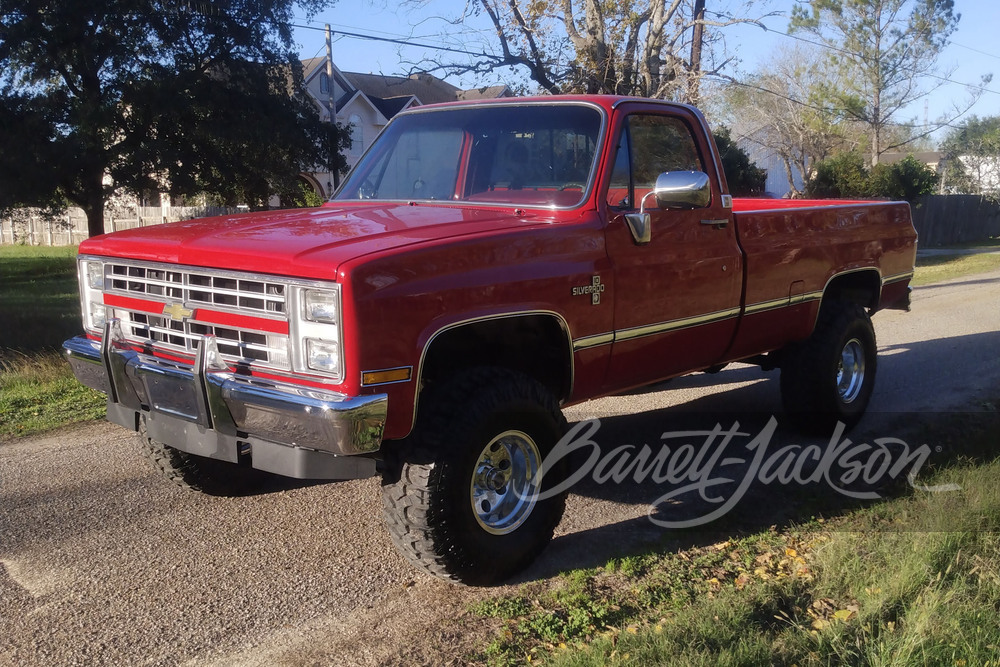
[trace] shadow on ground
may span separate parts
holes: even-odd
[[[518,581],[546,578],[566,569],[602,566],[612,557],[688,549],[824,516],[828,518],[913,491],[906,476],[917,471],[923,480],[931,470],[990,461],[1000,454],[1000,387],[995,387],[991,398],[963,412],[871,412],[851,433],[833,432],[823,437],[803,436],[780,412],[774,413],[774,390],[757,385],[740,387],[663,409],[603,418],[596,427],[576,421],[578,449],[571,454],[571,469],[582,476],[570,492],[594,501],[633,506],[647,515],[558,536],[540,558]],[[881,361],[880,373],[886,375],[907,365],[933,373],[963,356],[976,358],[988,351],[1000,352],[1000,331],[910,344]],[[710,376],[702,374],[677,379],[661,389],[747,381],[761,376],[759,369],[739,368]],[[767,374],[766,385],[776,384],[777,374]],[[839,456],[824,458],[832,450]]]

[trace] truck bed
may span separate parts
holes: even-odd
[[[730,352],[730,359],[757,353],[777,330],[788,330],[792,339],[807,337],[813,328],[824,291],[832,279],[849,275],[852,280],[882,296],[869,306],[875,311],[905,297],[908,280],[912,275],[915,240],[907,203],[845,200],[797,200],[740,198],[733,201],[734,217],[740,244],[745,256],[744,311],[737,343]]]

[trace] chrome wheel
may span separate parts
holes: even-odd
[[[527,519],[536,504],[540,483],[538,472],[541,457],[537,446],[533,439],[522,431],[508,431],[497,436],[483,449],[475,466],[470,491],[470,498],[476,520],[483,529],[492,534],[501,535],[514,531]]]
[[[837,388],[840,399],[845,403],[851,403],[858,397],[864,384],[866,362],[864,349],[861,342],[857,338],[853,338],[843,347],[837,369]]]

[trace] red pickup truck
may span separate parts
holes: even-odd
[[[79,274],[85,335],[65,342],[64,351],[81,382],[108,393],[108,419],[134,431],[155,463],[174,481],[212,494],[244,490],[264,471],[296,478],[345,479],[382,475],[385,518],[397,547],[413,564],[435,575],[475,585],[498,582],[529,563],[546,545],[563,512],[564,495],[544,496],[564,471],[543,469],[543,460],[565,431],[561,407],[740,360],[780,369],[785,410],[804,425],[854,424],[864,413],[876,377],[876,343],[869,314],[892,305],[907,305],[917,240],[905,202],[739,200],[730,196],[711,133],[697,109],[644,99],[590,96],[505,100],[420,107],[394,117],[330,202],[314,209],[265,212],[190,221],[97,236],[80,245]]]

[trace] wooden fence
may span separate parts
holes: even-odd
[[[87,219],[82,209],[72,208],[58,215],[46,215],[40,211],[29,209],[17,211],[14,215],[0,218],[0,243],[54,246],[76,245],[88,237]],[[105,233],[215,215],[223,215],[238,212],[242,209],[219,207],[137,207],[129,209],[105,210]]]
[[[1000,202],[975,195],[932,195],[920,198],[911,205],[912,217],[919,236],[919,246],[924,247],[934,247],[949,246],[964,243],[972,243],[1000,237]]]

